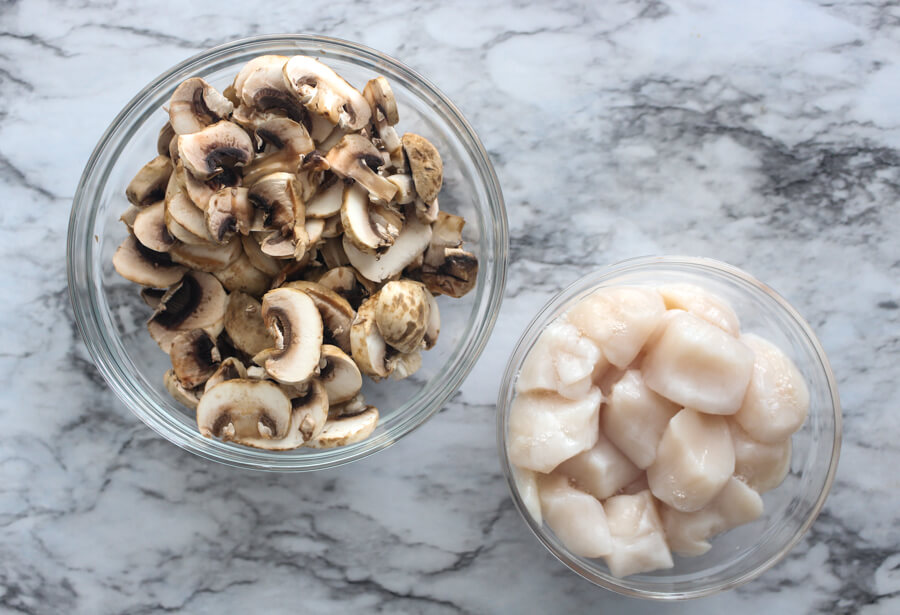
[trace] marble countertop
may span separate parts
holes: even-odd
[[[85,614],[182,612],[575,613],[900,613],[900,411],[900,7],[895,3],[773,0],[751,3],[651,0],[594,3],[542,2],[540,7],[512,0],[434,5],[422,0],[381,3],[303,2],[144,3],[27,1],[0,4],[0,367],[0,612]],[[82,166],[109,121],[141,86],[181,59],[229,39],[288,30],[334,35],[379,48],[425,74],[456,102],[475,127],[494,161],[508,203],[511,235],[509,282],[498,324],[479,365],[450,404],[412,437],[353,467],[306,475],[262,475],[215,466],[166,443],[132,416],[97,376],[73,323],[64,274],[66,221]],[[845,417],[842,461],[832,493],[811,532],[786,559],[755,582],[713,598],[669,606],[629,600],[592,586],[569,572],[535,541],[510,502],[496,456],[494,418],[498,370],[535,308],[582,273],[620,259],[657,252],[712,256],[744,268],[778,289],[808,318],[828,352],[840,385]]]

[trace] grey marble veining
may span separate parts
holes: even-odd
[[[499,1],[464,3],[223,2],[219,4],[5,1],[0,11],[0,422],[0,613],[306,612],[473,613],[615,612],[654,613],[900,613],[900,446],[900,204],[900,7],[894,2],[677,2],[646,0],[595,3]],[[511,226],[511,263],[505,304],[480,365],[445,409],[412,437],[354,467],[302,476],[258,475],[211,465],[161,440],[129,413],[98,377],[73,325],[64,275],[66,218],[82,166],[107,123],[140,87],[174,63],[204,48],[238,37],[286,30],[334,35],[377,47],[429,76],[466,114],[490,152],[504,188]],[[629,600],[593,587],[567,571],[537,544],[512,507],[496,458],[493,421],[498,371],[534,309],[556,291],[598,265],[650,253],[702,254],[730,262],[771,283],[809,319],[828,352],[840,384],[845,416],[842,460],[832,494],[812,531],[785,560],[754,583],[712,598],[669,607]]]

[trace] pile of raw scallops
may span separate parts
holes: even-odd
[[[528,353],[518,375],[508,423],[508,451],[520,497],[538,525],[544,521],[570,552],[585,558],[604,558],[612,574],[619,577],[673,567],[672,552],[685,556],[699,556],[711,549],[710,537],[760,517],[764,509],[760,494],[779,485],[790,468],[791,436],[806,421],[810,395],[801,373],[784,351],[757,335],[741,332],[737,315],[725,300],[694,284],[670,284],[657,287],[617,286],[595,290],[547,326]]]
[[[424,136],[397,133],[398,106],[386,78],[371,79],[360,92],[323,63],[306,56],[266,56],[252,59],[222,93],[200,78],[190,78],[177,87],[168,104],[169,120],[160,131],[156,157],[139,170],[125,191],[131,206],[121,218],[131,231],[112,259],[117,273],[142,286],[141,295],[154,311],[147,324],[150,335],[171,358],[172,368],[164,375],[165,387],[177,401],[195,410],[200,434],[262,449],[327,448],[359,442],[371,435],[379,420],[378,410],[364,402],[361,392],[363,374],[374,380],[407,378],[421,366],[421,353],[436,344],[441,322],[435,295],[462,296],[473,288],[477,277],[478,259],[462,247],[463,219],[438,208],[444,168],[438,151]]]

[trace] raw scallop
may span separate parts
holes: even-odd
[[[648,351],[641,366],[647,387],[676,403],[705,413],[726,415],[736,413],[741,405],[753,372],[754,357],[751,349],[729,334],[690,313],[680,313],[670,320],[658,340]]]
[[[514,466],[512,471],[517,490],[527,510],[539,526],[542,522],[542,515],[537,480],[537,476],[534,472],[520,468]]]
[[[756,491],[763,493],[780,485],[789,470],[792,450],[790,438],[778,443],[763,443],[752,439],[734,420],[729,420],[729,426],[731,433],[735,456],[735,475],[743,480]]]
[[[686,283],[675,283],[659,286],[658,291],[662,296],[667,309],[678,309],[687,311],[736,337],[740,336],[740,325],[737,315],[729,304],[723,299],[699,286]]]
[[[577,328],[570,324],[557,320],[550,324],[540,336],[525,358],[516,383],[516,391],[520,393],[532,391],[555,391],[570,399],[578,400],[587,395],[593,385],[592,374],[601,357],[601,353],[595,344],[580,334]]]
[[[620,489],[636,480],[643,473],[601,433],[596,444],[591,448],[563,462],[555,471],[568,477],[581,489],[602,500],[613,495]]]
[[[612,548],[610,532],[603,506],[596,498],[571,486],[564,476],[553,475],[539,477],[539,490],[541,505],[545,521],[566,547],[576,555],[587,557],[599,557],[609,554]]]
[[[608,499],[604,504],[609,530],[612,537],[612,553],[604,558],[612,574],[617,577],[673,567],[672,556],[666,541],[661,522],[651,493],[645,490],[633,495],[619,495]]]
[[[545,473],[549,473],[563,461],[594,446],[599,436],[599,410],[603,395],[596,388],[590,390],[584,399],[577,401],[569,400],[553,393],[522,393],[517,395],[511,406],[509,420],[509,454],[511,462],[523,468]]]

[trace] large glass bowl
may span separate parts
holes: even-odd
[[[74,201],[68,233],[68,268],[69,288],[79,329],[99,371],[123,402],[145,423],[174,444],[208,459],[235,466],[271,471],[302,471],[332,467],[363,458],[392,444],[431,417],[460,386],[482,351],[495,322],[504,289],[508,247],[507,224],[502,195],[495,172],[480,141],[454,104],[428,81],[393,58],[354,43],[320,36],[277,35],[238,40],[196,55],[161,75],[136,95],[116,117],[99,142],[85,168]],[[139,168],[156,155],[157,133],[168,117],[163,108],[177,85],[189,77],[200,76],[222,91],[246,62],[262,54],[316,56],[360,89],[370,78],[383,74],[390,82],[399,107],[399,131],[420,133],[439,149],[444,163],[444,187],[440,196],[441,209],[466,217],[465,238],[467,249],[477,254],[480,264],[476,287],[462,299],[440,298],[441,332],[436,348],[423,353],[423,367],[411,379],[367,384],[363,388],[367,401],[379,407],[382,419],[374,434],[363,442],[331,450],[300,449],[283,453],[260,450],[200,437],[193,413],[180,406],[167,393],[161,381],[170,361],[149,336],[145,324],[151,312],[138,296],[139,287],[118,276],[110,263],[115,250],[128,233],[118,218],[126,208],[125,187]]]
[[[806,321],[777,292],[737,268],[709,259],[682,257],[648,257],[623,261],[583,277],[548,302],[524,331],[509,361],[500,390],[498,404],[498,444],[501,461],[515,504],[528,526],[551,553],[576,573],[598,585],[628,596],[665,600],[696,598],[732,588],[755,578],[781,560],[810,527],[824,504],[837,468],[841,436],[841,410],[836,383],[824,351]],[[760,519],[709,539],[713,548],[702,556],[686,558],[674,555],[674,568],[620,578],[612,576],[602,560],[576,556],[567,549],[546,524],[538,525],[526,509],[517,488],[507,452],[507,431],[510,406],[515,394],[515,380],[524,359],[542,331],[550,322],[597,288],[616,285],[654,285],[672,282],[695,283],[729,300],[740,318],[742,331],[757,333],[775,343],[793,359],[809,386],[810,404],[808,419],[792,439],[793,452],[789,474],[780,486],[763,494],[764,512]]]

